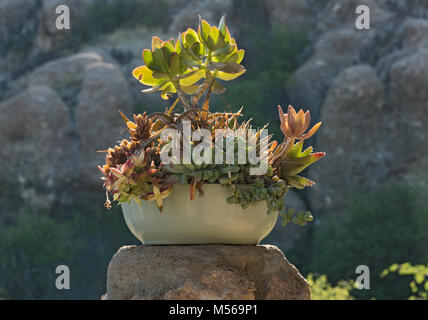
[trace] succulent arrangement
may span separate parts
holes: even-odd
[[[290,188],[300,189],[314,185],[313,181],[300,175],[302,171],[326,154],[319,152],[314,154],[311,146],[303,150],[303,141],[311,137],[320,128],[321,122],[310,128],[311,117],[309,111],[297,111],[290,105],[286,113],[278,106],[280,125],[284,138],[280,144],[272,139],[272,135],[262,135],[264,128],[252,129],[251,120],[242,121],[242,108],[236,112],[210,112],[210,94],[223,94],[226,90],[221,81],[230,81],[244,74],[246,70],[241,63],[244,57],[244,49],[238,49],[235,39],[231,35],[223,17],[217,27],[200,18],[198,32],[190,28],[176,38],[163,41],[157,37],[152,37],[152,48],[143,50],[144,65],[133,70],[133,76],[148,88],[142,92],[159,92],[163,99],[176,98],[175,102],[163,112],[134,115],[132,120],[121,114],[129,133],[129,139],[125,139],[106,151],[106,163],[99,168],[103,175],[107,208],[111,207],[110,195],[119,203],[130,201],[155,201],[161,212],[163,207],[163,200],[169,196],[176,184],[189,184],[189,197],[203,196],[203,184],[222,184],[228,191],[227,203],[238,204],[245,208],[260,201],[266,201],[268,213],[279,211],[285,224],[291,222],[304,225],[313,219],[309,212],[294,213],[293,209],[285,210],[284,197]],[[219,154],[218,146],[208,157],[210,161],[198,161],[171,163],[164,163],[161,158],[162,150],[172,141],[161,136],[168,128],[183,133],[185,123],[189,125],[192,132],[201,129],[208,130],[213,139],[219,131],[224,132],[224,139],[220,145],[220,152],[236,161],[217,163],[214,158]],[[249,161],[251,152],[258,154],[259,160],[266,162],[266,170],[261,174],[251,174],[251,169],[258,166]],[[183,157],[184,134],[178,144],[180,153]],[[190,141],[190,149],[195,152],[200,142]],[[240,161],[239,145],[244,145],[244,161]],[[227,148],[228,144],[233,146],[231,155]],[[180,114],[176,109],[179,104],[183,109]]]

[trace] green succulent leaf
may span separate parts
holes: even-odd
[[[162,49],[160,48],[156,48],[153,53],[154,61],[156,65],[160,67],[160,71],[164,73],[167,73],[167,70],[165,62],[165,57]]]
[[[223,36],[223,38],[226,34],[226,27],[225,16],[222,16],[221,20],[220,20],[218,28],[221,33]]]
[[[219,70],[224,72],[227,73],[235,74],[240,73],[243,71],[245,71],[245,68],[241,65],[237,63],[231,62],[226,62],[224,67],[220,68]]]
[[[211,27],[207,21],[202,19],[199,15],[199,23],[198,34],[200,41],[207,45],[208,38],[210,35]]]
[[[150,86],[154,86],[159,84],[162,80],[158,79],[153,76],[153,71],[151,70],[146,66],[141,66],[136,68],[135,68],[132,73],[135,78],[139,80],[142,84]]]
[[[196,42],[192,44],[190,49],[192,53],[197,60],[201,60],[204,56],[205,52],[204,46],[199,42]]]
[[[152,50],[153,52],[156,48],[160,48],[162,44],[163,41],[158,37],[154,36],[152,38]]]
[[[156,69],[158,69],[157,71],[161,70],[160,69],[160,67],[156,68],[155,62],[154,64],[154,59],[152,51],[148,49],[144,49],[143,52],[142,57],[143,55],[143,60],[146,66],[147,66],[151,69],[156,71]]]
[[[204,74],[203,70],[193,70],[183,75],[183,78],[180,79],[180,84],[183,86],[189,86],[194,84],[204,77],[205,74]]]
[[[170,56],[170,73],[173,75],[175,75],[179,73],[180,65],[180,59],[177,53],[176,52],[172,52]]]
[[[281,169],[282,175],[291,176],[299,173],[308,167],[308,166],[322,158],[324,154],[320,153],[315,153],[308,156],[296,158],[294,159],[288,159],[286,158],[281,161]]]
[[[200,86],[196,84],[197,85],[181,86],[181,88],[185,93],[190,95],[195,93]]]
[[[186,44],[187,46],[191,46],[193,43],[198,42],[199,42],[198,37],[198,35],[195,30],[194,30],[190,28],[186,30],[185,36]]]
[[[233,73],[233,74],[220,71],[217,71],[216,73],[216,77],[220,79],[225,81],[229,81],[235,79],[244,73],[246,71],[245,69],[238,73]]]
[[[292,176],[289,176],[285,178],[285,179],[290,186],[300,189],[302,189],[308,186],[312,186],[316,183],[311,180],[307,178],[296,175]]]

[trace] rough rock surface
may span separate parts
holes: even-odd
[[[357,15],[355,11],[358,5],[366,5],[370,10],[370,28],[375,28],[381,26],[393,17],[393,13],[387,10],[385,5],[382,4],[381,1],[375,0],[368,0],[364,1],[356,0],[332,0],[323,2],[326,4],[323,9],[319,12],[317,22],[317,28],[319,32],[324,32],[330,30],[346,27],[351,27],[355,28],[355,22]]]
[[[323,124],[317,135],[317,149],[327,152],[326,161],[320,161],[311,172],[311,178],[318,183],[311,189],[314,209],[331,210],[333,205],[335,210],[341,207],[347,199],[349,188],[356,187],[369,187],[378,184],[379,180],[383,180],[386,174],[385,161],[384,157],[386,153],[382,144],[384,138],[382,124],[385,114],[383,110],[384,104],[384,89],[373,68],[367,65],[358,65],[346,69],[342,71],[330,89],[322,108],[321,120]]]
[[[266,0],[265,5],[269,13],[271,23],[275,25],[285,25],[294,28],[300,28],[309,27],[313,22],[313,18],[310,5],[307,0]]]
[[[344,29],[326,33],[315,43],[311,57],[300,67],[295,71],[287,88],[287,92],[291,99],[290,103],[301,107],[310,106],[312,115],[316,118],[321,104],[327,91],[340,71],[359,61],[359,52],[368,45],[373,34],[369,33],[363,34],[357,33],[350,29]]]
[[[67,108],[56,92],[45,86],[32,86],[12,98],[4,101],[0,105],[0,156],[8,169],[2,173],[2,181],[11,180],[17,188],[22,187],[21,195],[25,197],[28,192],[35,193],[27,188],[35,188],[44,192],[58,188],[59,184],[71,178],[72,170],[70,143],[71,124]]]
[[[104,161],[105,154],[97,153],[98,150],[104,150],[126,135],[122,132],[125,127],[119,113],[119,109],[130,117],[133,102],[129,90],[129,86],[118,65],[110,62],[111,60],[105,52],[99,51],[84,52],[51,61],[39,67],[18,81],[15,90],[19,97],[28,97],[28,94],[22,95],[21,90],[27,86],[43,87],[50,92],[49,101],[41,107],[38,99],[27,98],[25,107],[35,111],[39,109],[41,112],[38,117],[50,119],[54,117],[60,118],[59,123],[47,126],[47,132],[52,132],[64,122],[71,138],[65,144],[61,144],[61,148],[67,148],[74,165],[73,174],[84,183],[80,187],[89,187],[100,186],[100,174],[96,167]],[[40,136],[37,145],[39,152],[47,155],[53,151],[50,143]],[[66,163],[57,162],[50,170],[60,178]],[[22,122],[21,129],[31,132],[31,127],[28,122]],[[51,110],[56,105],[59,99],[61,106],[58,110]],[[42,111],[46,109],[52,111],[51,116]],[[51,96],[55,96],[54,104],[50,101]],[[63,152],[57,148],[59,156]],[[33,134],[28,141],[37,136]],[[60,134],[56,139],[62,139]],[[11,94],[13,100],[16,95]],[[30,89],[30,93],[35,91]]]
[[[168,32],[175,35],[178,32],[183,31],[190,27],[193,28],[197,28],[198,22],[198,14],[204,19],[215,25],[216,25],[223,14],[229,16],[232,10],[233,4],[233,0],[184,0],[170,0],[170,3],[177,8],[172,10],[174,14],[168,28]]]
[[[392,65],[390,70],[389,77],[390,84],[387,97],[386,110],[390,119],[387,124],[388,137],[386,144],[389,151],[394,153],[394,160],[390,164],[391,169],[390,174],[395,176],[404,175],[420,172],[421,175],[423,172],[417,163],[425,163],[428,156],[420,151],[425,148],[428,135],[428,130],[426,124],[428,120],[428,48],[424,48],[407,57],[399,60]]]
[[[119,140],[126,137],[125,133],[122,133],[124,129],[124,124],[118,111],[120,110],[129,116],[129,111],[131,108],[131,97],[129,91],[128,83],[116,65],[109,63],[101,62],[89,66],[84,75],[84,79],[82,83],[82,88],[79,94],[76,109],[76,129],[79,136],[79,147],[80,155],[82,159],[81,164],[82,176],[88,179],[87,183],[96,185],[100,183],[99,175],[95,170],[98,165],[103,162],[105,158],[105,154],[96,152],[100,150],[105,150],[114,143]]]
[[[54,60],[47,63],[37,68],[26,77],[28,83],[35,84],[41,84],[49,86],[58,90],[60,90],[67,86],[81,82],[83,79],[85,71],[91,64],[103,61],[103,57],[99,54],[94,52],[86,52],[72,55],[67,57]]]
[[[225,299],[229,300],[240,299],[246,300],[261,299],[310,299],[309,285],[294,266],[288,262],[281,251],[274,246],[197,245],[199,246],[125,246],[119,249],[110,262],[107,273],[107,295],[102,299]]]

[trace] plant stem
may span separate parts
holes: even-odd
[[[190,106],[189,102],[186,97],[184,92],[182,90],[179,81],[174,81],[172,82],[177,92],[178,96],[179,99],[181,103],[185,109],[186,110],[190,108]]]

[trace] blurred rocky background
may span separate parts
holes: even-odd
[[[263,242],[278,245],[305,276],[308,272],[326,274],[332,282],[348,277],[355,278],[356,265],[369,265],[371,272],[371,289],[353,292],[357,298],[408,298],[410,289],[405,281],[379,279],[379,272],[394,262],[425,263],[428,259],[428,211],[427,207],[428,157],[424,150],[428,135],[428,2],[424,0],[325,0],[211,0],[125,0],[0,0],[0,158],[2,162],[0,181],[0,298],[23,299],[98,299],[105,290],[105,273],[109,260],[121,245],[138,243],[128,232],[118,207],[108,212],[103,208],[104,196],[97,166],[105,157],[96,150],[103,150],[124,136],[119,110],[127,114],[159,111],[170,105],[155,94],[141,94],[142,87],[131,75],[131,71],[142,62],[141,49],[149,47],[152,34],[167,39],[190,27],[196,28],[199,14],[214,25],[225,14],[232,33],[246,53],[243,63],[248,70],[245,75],[228,85],[224,99],[214,100],[213,107],[219,110],[243,108],[258,126],[270,122],[275,133],[280,140],[276,104],[312,110],[313,120],[324,124],[311,142],[317,151],[327,151],[327,157],[315,165],[308,174],[318,184],[310,190],[289,193],[286,197],[287,206],[302,210],[312,210],[315,220],[306,227],[277,225],[272,234]],[[60,291],[55,288],[55,267],[61,264],[69,265],[71,272],[71,290]],[[57,30],[55,8],[60,4],[69,5],[71,15],[71,30]],[[357,30],[355,8],[360,4],[369,5],[371,22],[369,30]]]

